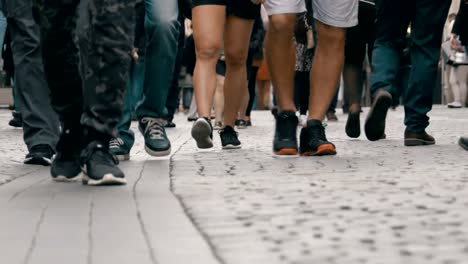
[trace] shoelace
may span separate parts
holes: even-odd
[[[235,130],[231,129],[224,129],[219,131],[219,134],[222,134],[224,138],[229,140],[227,141],[236,141],[238,140],[237,135],[238,137],[238,133]]]
[[[117,159],[103,146],[100,144],[96,144],[94,145],[89,147],[81,158],[85,161],[91,161],[104,164],[112,164],[116,165],[119,163]]]
[[[327,140],[325,132],[325,128],[322,124],[322,126],[319,127],[319,126],[313,128],[309,128],[308,132],[311,140],[315,140],[319,139],[324,141],[328,141]]]
[[[144,132],[149,134],[149,137],[152,139],[164,139],[165,132],[164,128],[157,119],[153,118],[143,118],[141,122],[147,124]]]
[[[110,141],[109,146],[109,148],[120,148],[123,144],[124,146],[124,143],[122,139],[120,138],[114,138]]]

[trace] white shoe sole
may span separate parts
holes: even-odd
[[[154,151],[150,149],[146,146],[145,147],[145,151],[151,156],[157,157],[161,157],[170,155],[171,151],[171,148],[167,149],[169,150],[163,151]]]
[[[238,146],[230,144],[227,145],[222,147],[222,149],[226,150],[241,149],[242,147],[242,145],[238,145]]]
[[[68,177],[61,175],[51,178],[56,182],[76,182],[82,179],[84,174],[80,173],[76,176],[74,177]]]
[[[193,125],[191,133],[197,144],[197,147],[201,149],[208,149],[213,147],[213,142],[210,136],[212,131],[211,132],[211,127],[209,123],[205,119],[199,118]]]
[[[88,175],[84,174],[83,177],[83,184],[91,186],[95,186],[112,185],[125,185],[127,182],[125,178],[120,178],[116,177],[112,174],[105,174],[102,179],[98,180],[91,179]]]

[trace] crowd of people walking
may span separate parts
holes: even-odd
[[[8,67],[6,80],[12,79],[15,102],[12,125],[23,127],[24,140],[29,152],[24,160],[26,164],[51,165],[51,175],[55,181],[75,181],[81,179],[89,185],[126,184],[125,174],[118,168],[118,162],[129,159],[137,135],[130,129],[132,120],[136,120],[145,144],[145,151],[152,156],[168,156],[171,152],[171,143],[165,129],[177,127],[173,119],[182,106],[188,113],[188,120],[193,122],[191,134],[199,149],[213,148],[213,131],[218,129],[223,150],[242,148],[237,131],[256,124],[251,118],[252,109],[271,109],[276,121],[272,148],[275,155],[294,155],[311,156],[336,155],[338,151],[326,135],[324,120],[337,121],[336,111],[341,89],[343,112],[348,113],[345,132],[351,138],[360,138],[362,106],[368,98],[370,109],[364,123],[364,133],[370,141],[386,139],[386,119],[389,109],[402,103],[405,113],[404,146],[434,145],[436,141],[426,130],[429,125],[429,117],[440,63],[442,67],[444,97],[450,108],[461,108],[467,105],[468,57],[468,0],[432,0],[145,0],[70,1],[58,0],[0,0],[0,40],[5,51],[9,49],[12,63],[4,56],[4,66]],[[461,137],[459,144],[468,151],[468,137]]]

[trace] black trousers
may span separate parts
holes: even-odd
[[[11,45],[15,70],[15,83],[14,87],[16,100],[23,119],[23,133],[24,140],[29,150],[33,147],[40,144],[45,144],[51,146],[54,150],[57,143],[59,135],[59,121],[51,106],[50,92],[43,69],[43,64],[40,40],[40,29],[33,16],[33,9],[31,0],[13,0],[15,7],[14,12],[8,13],[8,21],[11,40]]]
[[[43,46],[44,65],[52,96],[52,103],[65,128],[81,126],[87,135],[86,140],[90,141],[95,140],[106,141],[117,135],[116,126],[121,117],[123,105],[123,98],[126,88],[128,79],[130,62],[130,53],[133,45],[135,1],[117,0],[38,0],[38,19],[40,17]]]

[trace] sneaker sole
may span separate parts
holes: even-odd
[[[91,179],[88,175],[84,174],[83,177],[82,183],[86,185],[93,186],[115,185],[123,185],[127,184],[127,182],[125,178],[120,178],[116,177],[112,174],[108,174],[104,175],[102,179],[98,180]]]
[[[122,155],[113,155],[118,159],[116,160],[122,161],[126,161],[130,160],[130,154],[126,154]]]
[[[208,149],[213,147],[213,142],[211,138],[210,139],[211,132],[211,128],[207,121],[203,119],[201,119],[196,121],[192,129],[191,134],[197,144],[197,147],[201,149]]]
[[[319,146],[316,152],[305,152],[301,153],[301,156],[321,156],[336,155],[337,153],[336,148],[331,144],[325,144],[320,146]]]
[[[152,150],[146,146],[145,147],[145,151],[151,156],[157,157],[161,157],[170,155],[171,151],[171,148],[167,149],[169,150],[160,151],[156,151]]]
[[[346,134],[351,138],[359,138],[361,133],[360,126],[360,112],[356,112],[358,113],[349,113],[345,129]]]
[[[289,156],[296,155],[298,154],[298,150],[293,148],[286,148],[276,151],[275,152],[276,155],[285,156]]]
[[[24,160],[24,164],[33,165],[37,165],[50,166],[52,162],[52,160],[47,158],[41,157],[43,158],[32,157],[31,158],[27,158]]]
[[[389,93],[385,93],[376,98],[376,99],[366,120],[365,125],[365,133],[367,138],[371,141],[375,141],[380,140],[385,132],[385,125],[387,113],[389,108],[391,107],[392,101],[391,95]]]
[[[238,146],[230,144],[229,144],[227,145],[222,147],[222,149],[227,150],[236,149],[240,149],[243,147],[240,145],[236,145]]]
[[[411,138],[409,139],[405,139],[404,141],[404,145],[407,146],[411,147],[412,146],[422,146],[435,145],[435,141],[427,141],[419,139],[415,139]]]
[[[83,175],[84,174],[80,173],[76,176],[72,177],[68,177],[61,175],[54,177],[52,177],[52,180],[56,182],[76,182],[83,179]]]

